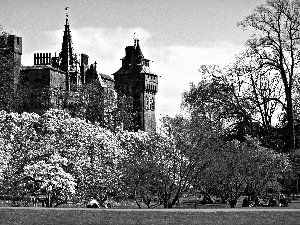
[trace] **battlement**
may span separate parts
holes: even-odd
[[[35,53],[34,56],[34,65],[51,65],[52,63],[51,53]]]

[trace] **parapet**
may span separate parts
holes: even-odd
[[[51,65],[52,63],[51,53],[35,53],[34,56],[34,65]]]

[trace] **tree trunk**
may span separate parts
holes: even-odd
[[[293,109],[292,99],[290,91],[288,92],[289,96],[286,96],[287,102],[287,110],[286,114],[287,118],[287,127],[289,140],[287,140],[287,141],[292,144],[288,144],[287,148],[288,147],[289,149],[293,148],[294,150],[295,146],[294,133]]]

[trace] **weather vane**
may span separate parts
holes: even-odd
[[[66,13],[66,17],[68,17],[68,11],[67,11],[69,7],[65,7]]]
[[[134,39],[133,37],[134,41],[134,45],[136,45],[137,41],[136,32],[134,32]]]

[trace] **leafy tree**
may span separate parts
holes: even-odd
[[[162,134],[151,134],[143,132],[134,133],[130,132],[119,132],[117,135],[121,145],[124,150],[122,161],[119,165],[122,175],[121,179],[124,186],[123,190],[134,197],[138,205],[142,202],[150,208],[162,205],[166,208],[170,208],[174,206],[182,195],[190,189],[194,179],[209,165],[210,157],[209,151],[213,151],[213,147],[215,143],[212,133],[208,125],[200,121],[186,119],[179,116],[174,118],[167,117],[163,119]]]
[[[280,77],[276,74],[275,74],[264,68],[260,68],[257,56],[253,54],[251,49],[248,49],[236,57],[236,61],[230,69],[229,76],[241,83],[239,89],[242,90],[242,98],[247,100],[249,102],[249,106],[252,108],[253,120],[259,122],[262,127],[266,130],[269,130],[275,124],[274,121],[275,113],[283,103],[282,94],[283,96],[282,89],[280,83]]]
[[[279,129],[278,114],[283,103],[282,90],[280,87],[278,74],[274,74],[269,71],[257,67],[257,59],[248,50],[237,56],[236,62],[233,65],[222,68],[215,66],[202,66],[199,70],[203,78],[198,84],[191,84],[190,90],[183,93],[183,98],[182,107],[188,111],[192,111],[195,116],[199,115],[204,116],[218,129],[225,139],[230,140],[235,139],[243,141],[245,135],[250,135],[259,139],[263,145],[283,152],[286,149],[284,137],[284,133]]]
[[[162,156],[164,160],[159,165],[159,174],[161,178],[162,196],[165,209],[166,208],[170,208],[175,205],[181,196],[192,187],[194,180],[199,177],[204,170],[208,167],[212,159],[212,154],[218,145],[218,141],[217,137],[218,133],[210,123],[209,121],[202,117],[188,117],[176,116],[175,118],[165,117],[162,122],[163,134],[170,142],[169,146],[163,154]]]
[[[132,98],[126,96],[120,93],[116,93],[114,90],[107,88],[101,86],[100,82],[96,81],[95,82],[83,85],[82,87],[77,87],[75,92],[61,92],[55,97],[61,97],[65,100],[62,108],[68,110],[72,116],[74,116],[86,119],[90,121],[108,129],[114,132],[119,128],[130,130],[134,130],[134,120],[136,117],[136,113],[133,109]]]
[[[292,143],[294,118],[293,111],[293,96],[295,80],[298,79],[298,66],[300,58],[299,55],[299,47],[300,9],[299,11],[300,2],[297,0],[290,1],[286,0],[268,0],[265,4],[256,8],[253,14],[245,18],[245,20],[239,23],[242,27],[254,30],[253,36],[247,41],[247,45],[258,60],[259,67],[265,70],[269,70],[272,74],[279,74],[284,92],[285,101],[282,107],[285,112],[288,135],[289,139],[287,142]],[[289,148],[294,147],[290,144]]]
[[[220,196],[223,200],[228,199],[234,208],[236,201],[242,194],[246,193],[250,196],[254,197],[265,193],[270,189],[278,188],[282,188],[280,183],[287,174],[291,172],[291,163],[287,156],[287,155],[262,147],[254,139],[247,139],[247,141],[242,143],[237,141],[224,142],[218,153],[214,156],[209,168],[207,168],[200,179],[196,180],[195,186],[211,192],[217,196]]]
[[[142,202],[150,208],[156,207],[163,204],[163,195],[162,191],[163,189],[161,181],[162,164],[166,163],[168,159],[164,157],[168,150],[167,150],[170,146],[170,142],[159,135],[140,131],[138,132],[130,132],[121,130],[117,133],[117,137],[123,150],[122,158],[119,164],[122,176],[121,175],[122,189],[122,195],[128,197],[133,197],[140,208],[141,206],[140,202]]]
[[[244,97],[245,87],[244,89],[245,84],[242,78],[235,73],[231,68],[221,68],[217,66],[202,66],[199,71],[202,73],[203,79],[197,84],[191,83],[190,90],[183,93],[182,107],[194,118],[204,118],[217,130],[222,134],[231,138],[239,139],[243,139],[243,135],[246,133],[251,133],[253,129],[252,124],[254,112],[254,108],[252,103],[248,98]]]

